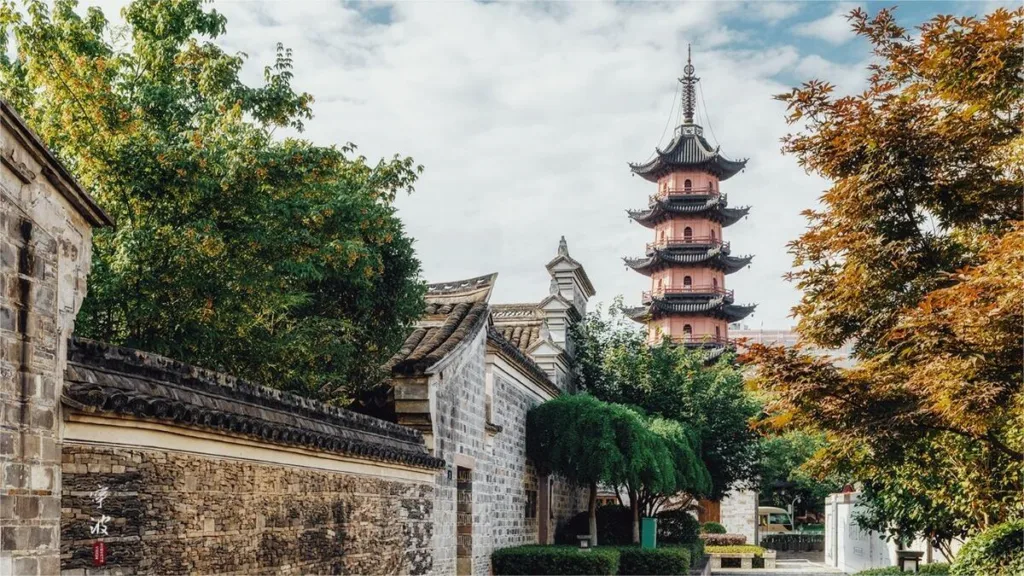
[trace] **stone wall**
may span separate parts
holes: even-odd
[[[748,543],[752,544],[757,541],[758,503],[758,492],[751,490],[733,490],[726,494],[720,503],[720,522],[730,533],[746,535]]]
[[[110,516],[105,537],[107,571],[128,574],[427,574],[433,570],[431,553],[433,484],[166,451],[67,443],[63,450],[63,488],[61,544],[61,563],[64,574],[104,573],[93,568],[93,544],[98,538],[91,531],[99,514]],[[94,494],[103,487],[109,494],[99,507]]]
[[[84,296],[90,263],[92,227],[108,223],[107,219],[11,109],[0,100],[0,574],[55,574],[58,564],[60,505],[60,449],[58,407],[65,353],[64,342],[73,330],[75,316]]]
[[[443,463],[428,453],[420,432],[144,352],[76,339],[70,345],[65,374],[62,465],[61,570],[68,574],[424,574],[433,572],[435,478]]]

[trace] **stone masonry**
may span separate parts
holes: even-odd
[[[110,224],[109,218],[99,209],[6,103],[0,100],[0,574],[34,575],[58,572],[61,473],[60,468],[59,405],[66,340],[73,330],[75,316],[85,295],[91,256],[91,228]]]
[[[63,574],[426,574],[432,572],[433,492],[432,484],[394,480],[172,452],[69,444],[63,451],[64,488],[61,545]],[[93,568],[94,522],[101,512],[111,518],[105,538],[107,570]],[[93,494],[100,488],[108,489],[100,511]]]

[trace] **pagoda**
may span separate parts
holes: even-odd
[[[650,195],[647,209],[626,211],[630,218],[653,231],[653,241],[648,243],[643,258],[623,258],[627,266],[651,278],[651,289],[643,293],[641,306],[627,311],[629,317],[648,326],[648,343],[656,344],[667,338],[678,344],[705,349],[709,357],[716,357],[729,346],[728,325],[750,315],[756,306],[735,304],[732,290],[727,289],[725,278],[749,264],[753,256],[733,256],[729,242],[724,240],[723,230],[748,215],[749,207],[729,207],[726,196],[720,192],[719,184],[743,170],[748,160],[730,160],[709,144],[703,134],[703,128],[694,122],[696,78],[689,52],[684,76],[679,79],[683,89],[682,121],[675,130],[673,139],[665,149],[656,148],[656,154],[648,161],[629,165],[633,173],[657,185],[657,193]]]

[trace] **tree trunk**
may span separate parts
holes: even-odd
[[[597,521],[596,517],[597,505],[597,482],[590,482],[590,488],[588,506],[589,516],[590,546],[594,547],[598,546],[597,531]]]
[[[630,506],[632,518],[632,541],[635,545],[640,542],[640,533],[639,516],[640,506],[638,494],[635,490],[629,489],[628,493],[630,501]]]

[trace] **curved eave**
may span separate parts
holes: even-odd
[[[715,249],[704,253],[676,253],[666,250],[654,250],[651,256],[639,258],[623,258],[624,264],[634,270],[648,276],[663,266],[683,266],[705,264],[726,274],[731,274],[742,269],[752,261],[752,256],[737,257],[725,255],[719,250]]]
[[[649,306],[641,306],[639,307],[628,308],[623,310],[624,314],[630,319],[640,323],[645,323],[651,318]]]
[[[725,319],[731,322],[739,321],[745,318],[754,312],[756,305],[739,305],[729,304],[722,307],[722,311]]]
[[[731,226],[749,213],[749,207],[727,208],[727,197],[723,195],[708,200],[702,203],[690,201],[686,202],[670,201],[659,199],[649,208],[640,210],[627,210],[628,216],[645,227],[652,228],[664,220],[674,215],[683,215],[704,217],[719,223],[724,227]]]
[[[679,170],[707,172],[715,176],[721,181],[729,179],[744,169],[747,161],[746,159],[738,161],[729,160],[717,154],[710,159],[700,162],[678,162],[670,158],[665,154],[658,154],[655,158],[645,164],[629,164],[631,171],[635,174],[651,182],[655,182],[668,173]]]

